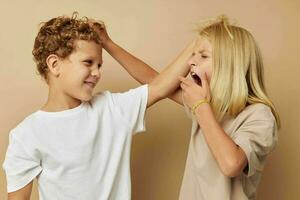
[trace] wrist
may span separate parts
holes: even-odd
[[[198,122],[201,127],[206,126],[211,123],[212,115],[212,111],[210,105],[211,104],[206,103],[200,106],[195,110],[194,115],[196,118]]]
[[[206,105],[209,105],[209,101],[208,100],[204,98],[205,99],[201,99],[197,101],[192,105],[191,109],[193,114],[196,115],[196,111],[197,111],[202,107]]]
[[[194,114],[197,115],[207,112],[210,108],[211,110],[210,104],[208,103],[203,103],[203,104],[199,106],[194,110]]]
[[[112,45],[113,47],[114,42],[110,39],[106,39],[108,40],[102,41],[102,45],[105,50],[109,49]]]

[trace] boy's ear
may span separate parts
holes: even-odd
[[[56,77],[58,77],[60,73],[59,64],[58,66],[59,58],[58,56],[54,54],[50,54],[47,58],[46,61],[47,67],[48,65],[49,72],[55,76]]]

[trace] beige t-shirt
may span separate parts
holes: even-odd
[[[232,138],[234,142],[242,148],[247,156],[248,162],[247,170],[239,176],[234,178],[226,177],[221,171],[207,144],[204,136],[198,124],[196,119],[192,116],[193,121],[192,130],[185,171],[180,193],[179,200],[255,200],[257,187],[260,181],[262,171],[266,161],[267,156],[273,149],[277,141],[277,128],[275,119],[269,107],[263,104],[254,104],[246,107],[237,117],[226,117],[221,125],[227,134]],[[190,116],[189,110],[187,111]]]

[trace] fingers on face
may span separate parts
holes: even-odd
[[[180,81],[185,84],[187,85],[191,85],[192,81],[190,79],[183,77],[179,79],[181,80]]]
[[[180,76],[178,77],[181,82],[183,82],[185,79],[185,77]]]
[[[208,74],[204,73],[200,75],[201,79],[202,87],[208,88],[206,87],[208,87],[207,76],[207,75]]]
[[[184,90],[185,90],[187,86],[182,82],[180,85],[180,87]]]

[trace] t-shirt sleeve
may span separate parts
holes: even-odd
[[[129,90],[129,91],[122,93],[113,93],[111,94],[114,106],[117,108],[122,118],[127,122],[133,133],[137,133],[140,132],[145,131],[145,112],[147,107],[148,95],[148,85],[144,85],[137,88]]]
[[[26,149],[20,140],[15,136],[12,131],[9,136],[9,144],[7,150],[5,159],[3,164],[3,168],[6,174],[7,184],[7,191],[12,192],[16,191],[22,188],[32,181],[42,170],[42,168],[40,165],[40,160],[37,152],[33,151],[28,148]]]
[[[248,164],[244,171],[245,175],[249,177],[257,173],[261,173],[264,167],[266,160],[267,156],[274,148],[277,142],[277,128],[275,119],[272,114],[268,114],[273,116],[271,117],[264,117],[264,115],[260,115],[259,117],[251,117],[243,123],[239,129],[235,132],[235,136],[234,141],[240,148],[242,148],[246,155],[247,156]]]

